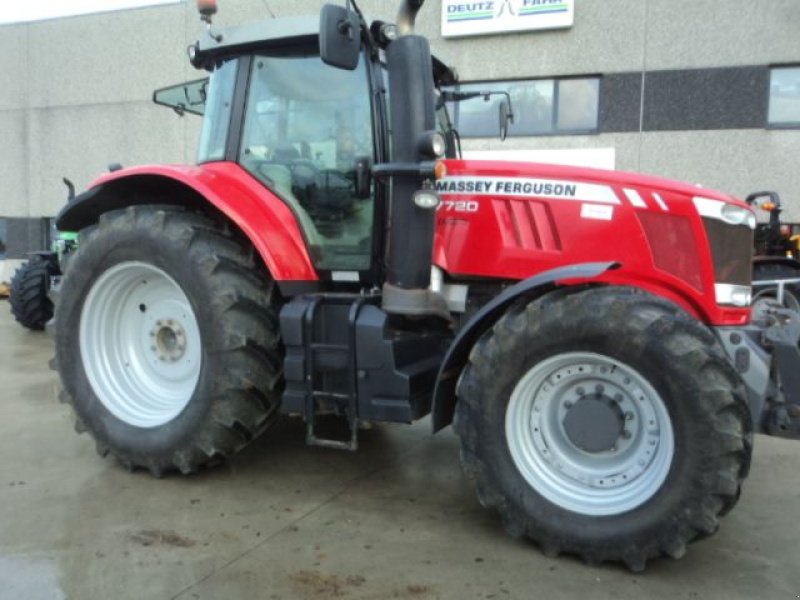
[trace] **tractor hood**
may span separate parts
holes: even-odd
[[[558,165],[544,163],[484,160],[447,160],[448,181],[457,176],[461,178],[470,175],[485,177],[501,177],[529,178],[609,186],[620,201],[627,198],[625,190],[658,192],[666,192],[676,196],[676,200],[687,200],[698,196],[747,207],[744,202],[728,194],[701,186],[654,176],[622,171]],[[495,182],[492,190],[501,193],[506,189],[500,182]],[[451,184],[444,186],[440,182],[439,191],[447,193]],[[583,198],[577,197],[573,199],[591,201],[593,196]],[[650,205],[647,198],[642,198],[646,205]],[[641,209],[636,200],[634,205]],[[530,195],[535,196],[532,190]]]
[[[675,300],[691,312],[713,323],[744,319],[751,276],[752,238],[756,215],[745,203],[725,193],[666,179],[616,171],[533,163],[475,160],[447,160],[447,174],[435,183],[442,202],[437,212],[434,264],[453,277],[489,277],[513,281],[525,279],[545,270],[587,262],[611,262],[622,265],[607,278],[633,283],[644,289]]]

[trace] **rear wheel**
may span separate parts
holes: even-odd
[[[51,278],[60,274],[55,255],[51,256],[34,256],[19,268],[12,279],[10,300],[11,310],[16,320],[23,326],[32,330],[44,330],[46,323],[53,317],[53,305],[48,295]]]
[[[740,380],[728,363],[712,333],[670,303],[628,288],[597,288],[576,292],[551,294],[509,312],[476,344],[459,384],[456,426],[462,444],[462,460],[468,473],[475,478],[481,502],[498,510],[511,534],[531,537],[549,554],[575,553],[589,562],[624,561],[633,571],[643,569],[647,560],[662,554],[681,557],[688,542],[716,532],[719,517],[734,506],[749,466],[752,428]]]
[[[56,360],[67,398],[75,409],[79,427],[92,433],[101,454],[112,453],[126,466],[148,468],[155,476],[174,469],[187,473],[238,451],[274,421],[282,382],[282,353],[277,326],[277,300],[270,277],[254,259],[248,246],[208,219],[175,209],[143,206],[105,214],[97,226],[82,232],[80,248],[70,260],[59,296],[56,323]]]

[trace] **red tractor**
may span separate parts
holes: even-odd
[[[754,431],[797,437],[800,399],[798,325],[777,307],[752,323],[749,309],[754,215],[746,204],[725,194],[667,180],[616,172],[520,163],[461,160],[441,89],[456,82],[455,72],[431,55],[428,41],[412,32],[422,0],[404,0],[396,23],[366,22],[360,10],[326,5],[318,19],[278,19],[219,30],[210,25],[213,2],[199,2],[209,28],[189,52],[192,65],[210,72],[210,82],[176,88],[175,109],[204,114],[198,161],[194,166],[148,166],[117,170],[100,177],[59,214],[59,229],[81,231],[79,248],[67,266],[56,307],[56,363],[67,399],[103,456],[110,453],[129,468],[145,468],[156,476],[175,470],[188,474],[235,453],[268,429],[281,412],[303,416],[309,444],[355,450],[363,422],[414,422],[430,414],[435,432],[452,424],[460,439],[462,462],[484,505],[497,510],[510,534],[533,538],[547,554],[573,553],[590,562],[621,561],[635,571],[660,554],[680,558],[689,542],[715,533],[719,519],[735,505],[749,467]],[[321,415],[336,415],[349,429],[339,439],[323,439],[319,426]],[[511,113],[504,102],[499,117],[503,129]]]

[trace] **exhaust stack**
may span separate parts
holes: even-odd
[[[386,51],[388,67],[391,109],[392,141],[391,163],[398,167],[391,176],[391,195],[386,227],[388,238],[385,261],[386,267],[386,280],[384,284],[382,306],[387,313],[419,316],[436,315],[449,319],[446,300],[429,289],[435,220],[435,204],[426,207],[415,204],[414,195],[423,189],[433,194],[433,177],[422,175],[422,162],[431,161],[433,157],[424,153],[422,141],[435,131],[435,95],[430,48],[427,38],[413,34],[415,18],[425,0],[404,0],[398,14],[398,38],[391,42]]]
[[[396,22],[398,33],[401,36],[413,34],[415,25],[416,15],[426,0],[404,0],[401,5]]]

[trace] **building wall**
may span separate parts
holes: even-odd
[[[604,129],[593,135],[510,138],[504,143],[491,139],[466,140],[466,149],[616,148],[616,168],[653,173],[722,189],[740,195],[762,188],[779,190],[788,206],[787,218],[800,222],[800,130],[770,130],[757,117],[749,120],[766,97],[762,76],[773,63],[800,63],[800,3],[795,0],[576,0],[575,26],[567,30],[447,39],[440,37],[440,1],[428,0],[418,17],[418,31],[431,38],[435,54],[458,69],[463,81],[577,75],[601,75],[601,108],[606,83],[625,80],[627,88],[617,94],[613,107],[630,116],[625,127]],[[68,176],[82,189],[110,163],[192,162],[199,128],[197,119],[179,117],[150,101],[153,89],[199,76],[187,63],[185,48],[201,30],[193,0],[178,4],[0,27],[0,165],[4,183],[0,217],[16,217],[7,224],[14,230],[21,221],[55,215],[67,196],[61,177]],[[278,16],[317,12],[322,0],[222,0],[216,23],[222,26],[267,16],[267,7]],[[728,113],[692,125],[693,105],[704,111],[709,98],[740,96],[751,102],[733,121]],[[394,0],[362,0],[358,2],[370,18],[394,20]],[[22,236],[15,230],[6,255],[17,256],[44,243],[35,232]],[[749,96],[746,81],[725,76],[731,66],[739,74],[754,72]],[[667,95],[676,90],[706,90],[696,97]],[[42,231],[40,227],[23,226],[26,232]]]

